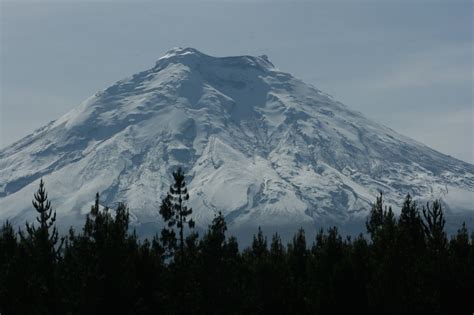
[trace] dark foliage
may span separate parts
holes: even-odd
[[[184,174],[181,168],[178,168],[176,172],[173,172],[174,183],[171,185],[166,197],[162,201],[159,212],[167,225],[167,227],[162,230],[161,238],[167,250],[169,256],[172,256],[177,246],[177,242],[179,241],[180,254],[183,255],[185,242],[184,235],[184,228],[186,224],[190,229],[194,228],[195,223],[192,219],[188,218],[192,213],[192,209],[187,207],[186,203],[189,199],[189,195],[186,186]],[[176,233],[174,230],[175,226],[179,232],[179,240],[176,239]]]
[[[469,236],[465,224],[449,241],[444,231],[443,211],[440,202],[429,203],[420,209],[408,194],[398,219],[384,204],[382,194],[377,198],[367,222],[367,236],[361,235],[354,239],[341,237],[336,227],[318,233],[314,240],[307,240],[304,230],[297,231],[291,242],[285,246],[278,234],[273,235],[269,243],[260,227],[250,247],[239,251],[237,239],[226,236],[227,227],[223,213],[218,213],[202,237],[193,232],[185,234],[181,231],[191,213],[183,204],[188,198],[182,171],[174,173],[175,183],[163,203],[161,213],[168,224],[161,235],[157,235],[151,240],[139,240],[129,229],[129,213],[125,204],[119,204],[114,211],[100,206],[98,194],[81,232],[71,229],[62,249],[53,222],[54,217],[42,181],[34,203],[39,215],[37,228],[27,225],[27,233],[16,233],[7,221],[0,232],[0,314],[254,314],[338,314],[355,313],[392,314],[471,314],[474,310],[471,294],[474,290],[474,234]],[[179,230],[177,239],[174,226]]]

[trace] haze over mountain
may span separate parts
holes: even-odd
[[[101,193],[103,205],[114,206],[119,200],[129,204],[133,223],[138,227],[160,222],[158,207],[170,184],[171,172],[181,165],[186,170],[193,216],[199,226],[206,228],[216,212],[222,211],[232,229],[254,228],[259,225],[280,228],[300,226],[319,226],[327,223],[344,225],[363,221],[377,195],[382,191],[388,203],[397,207],[408,192],[422,202],[442,197],[448,215],[474,217],[474,165],[447,156],[364,117],[315,88],[276,68],[266,56],[211,57],[191,48],[175,48],[161,57],[152,68],[120,81],[90,97],[70,112],[10,146],[0,150],[0,219],[20,224],[35,217],[31,207],[31,199],[42,176],[61,225],[81,225],[84,216],[89,210],[96,192]]]

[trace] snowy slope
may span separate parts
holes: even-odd
[[[80,225],[97,191],[101,193],[103,204],[112,206],[119,201],[127,201],[136,225],[159,221],[157,208],[170,183],[170,173],[180,164],[187,171],[194,216],[198,224],[205,227],[217,211],[222,211],[233,227],[256,226],[312,225],[327,220],[341,223],[364,218],[379,191],[383,191],[390,204],[397,205],[408,192],[420,200],[442,197],[449,212],[474,216],[474,166],[445,155],[366,118],[311,86],[275,68],[266,56],[257,57],[245,56],[219,58],[208,56],[192,48],[175,48],[158,60],[153,68],[124,79],[90,97],[72,111],[10,146],[0,150],[0,220],[9,219],[18,224],[33,216],[31,198],[38,185],[39,177],[43,177],[62,225]]]

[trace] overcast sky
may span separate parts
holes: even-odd
[[[10,144],[69,111],[90,95],[124,77],[151,67],[160,56],[173,47],[193,47],[207,54],[217,56],[266,54],[279,69],[293,74],[369,117],[446,154],[474,163],[473,58],[473,1],[448,0],[444,1],[398,1],[394,0],[302,2],[224,1],[206,2],[194,1],[152,2],[72,1],[44,2],[0,1],[1,19],[0,106],[0,148]]]

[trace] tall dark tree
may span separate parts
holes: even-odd
[[[163,200],[159,211],[167,225],[168,228],[163,229],[162,234],[163,241],[168,248],[174,246],[176,238],[175,236],[174,227],[176,226],[179,232],[179,244],[180,252],[183,253],[185,244],[184,233],[184,228],[186,224],[191,230],[196,225],[192,219],[188,218],[192,213],[192,209],[187,207],[186,204],[189,199],[189,195],[187,190],[184,173],[181,168],[178,168],[176,172],[173,172],[174,183],[170,187],[168,194]]]
[[[0,230],[0,308],[0,314],[11,314],[15,313],[15,308],[21,298],[20,298],[24,291],[24,289],[20,280],[23,275],[23,270],[19,269],[17,258],[18,249],[17,236],[13,229],[13,227],[7,220]]]
[[[263,257],[264,255],[265,257],[268,252],[267,243],[267,237],[263,235],[263,231],[259,225],[257,235],[253,235],[252,248],[251,246],[252,251],[251,252],[254,257],[259,258]]]
[[[400,270],[399,257],[397,250],[397,233],[398,227],[396,218],[391,208],[384,205],[382,192],[374,204],[366,224],[367,230],[371,237],[371,251],[370,268],[372,269],[371,276],[368,286],[369,301],[374,312],[378,313],[393,314],[400,313],[401,304],[399,299],[401,290],[400,283],[396,280]]]
[[[306,277],[306,265],[308,257],[308,253],[306,241],[305,232],[303,228],[300,228],[294,236],[292,242],[288,246],[288,251],[290,268],[292,268],[294,276],[295,276],[297,281],[303,281]]]
[[[40,225],[26,223],[26,233],[20,232],[20,236],[21,240],[20,245],[20,255],[28,261],[25,264],[25,276],[28,280],[25,284],[25,291],[32,295],[30,305],[36,305],[34,311],[39,314],[56,313],[58,304],[56,300],[57,296],[56,279],[56,267],[63,241],[59,241],[59,233],[55,225],[56,217],[56,213],[51,206],[45,187],[43,180],[41,178],[38,191],[34,195],[32,203],[37,213],[36,221]],[[28,312],[33,310],[24,310]]]
[[[86,218],[83,233],[78,235],[71,231],[64,253],[63,276],[67,287],[63,290],[68,294],[67,307],[77,313],[85,314],[96,313],[130,313],[134,305],[134,299],[135,287],[130,287],[136,283],[136,265],[140,260],[140,249],[135,234],[130,234],[128,230],[129,226],[129,211],[125,204],[119,203],[114,211],[106,207],[100,208],[99,194],[97,194],[95,202]]]
[[[435,200],[432,204],[428,203],[426,205],[422,210],[424,219],[423,223],[424,230],[428,245],[431,250],[439,253],[445,249],[447,244],[447,239],[446,234],[444,230],[445,222],[444,216],[440,200]]]
[[[431,307],[429,311],[435,314],[442,314],[449,313],[449,309],[448,305],[450,305],[449,296],[451,277],[448,271],[448,243],[446,233],[444,230],[445,222],[442,206],[440,200],[435,200],[432,204],[428,203],[422,210],[424,219],[423,224],[426,241],[426,262],[424,269],[426,273],[424,277],[427,281],[425,290],[430,293],[428,298],[432,300],[427,302]]]
[[[4,263],[10,262],[9,258],[14,256],[16,252],[17,248],[17,236],[14,231],[12,226],[8,220],[3,225],[0,230],[0,265],[2,268]],[[0,288],[0,290],[2,289],[4,288]]]
[[[168,194],[162,201],[159,211],[163,218],[167,226],[161,230],[161,235],[160,240],[163,245],[164,252],[164,256],[167,258],[172,257],[177,247],[177,242],[176,233],[174,229],[176,222],[173,209],[172,197]]]
[[[290,286],[293,293],[291,304],[290,312],[296,314],[303,314],[307,312],[307,302],[304,298],[304,293],[307,289],[307,285],[306,281],[307,277],[307,264],[309,256],[309,252],[307,248],[305,233],[301,227],[294,236],[291,243],[288,244],[288,267],[292,276],[292,280]]]
[[[291,309],[289,301],[291,301],[292,290],[291,286],[292,282],[288,275],[291,269],[289,268],[286,249],[282,242],[280,235],[276,233],[272,236],[268,258],[268,287],[272,288],[266,311],[270,314],[287,314],[291,313]]]
[[[398,226],[400,230],[400,235],[403,240],[404,246],[408,246],[414,250],[420,250],[424,245],[424,239],[423,222],[419,210],[415,201],[413,201],[410,194],[408,194],[405,199],[403,204],[398,222]]]
[[[456,309],[452,309],[452,313],[467,314],[474,312],[474,303],[471,297],[474,287],[474,263],[469,261],[470,255],[472,255],[472,244],[469,244],[469,233],[464,222],[459,230],[458,228],[457,234],[452,237],[449,243],[449,269],[450,271],[448,297],[446,298],[453,304],[457,306]],[[465,301],[471,301],[471,303],[462,303]]]
[[[351,248],[351,261],[354,274],[355,286],[353,292],[355,292],[353,296],[355,302],[352,306],[356,309],[364,310],[368,309],[367,285],[369,277],[369,270],[370,248],[365,237],[361,233],[353,242]]]
[[[207,314],[211,314],[226,313],[232,310],[230,303],[231,294],[229,284],[232,280],[229,275],[230,269],[228,265],[228,260],[226,238],[225,234],[227,227],[223,216],[220,211],[214,218],[206,233],[204,235],[200,243],[201,265],[197,272],[201,277],[200,281],[202,289],[201,290],[202,297],[205,301],[203,311]]]
[[[270,293],[269,282],[268,254],[267,239],[264,235],[261,227],[258,227],[257,235],[253,235],[253,240],[251,246],[245,250],[243,254],[245,279],[247,286],[245,289],[246,295],[244,310],[245,313],[262,314],[268,307]]]
[[[424,284],[423,283],[423,269],[425,256],[424,251],[426,247],[422,220],[419,209],[415,201],[414,202],[409,193],[404,201],[398,221],[398,228],[396,249],[399,267],[399,272],[397,276],[402,287],[401,291],[400,304],[404,306],[403,312],[410,312],[421,313],[425,307],[425,294],[423,291]]]
[[[376,240],[383,242],[385,242],[389,240],[393,234],[395,229],[396,225],[395,217],[391,207],[384,206],[383,195],[381,191],[380,195],[377,197],[375,202],[372,206],[370,214],[366,224],[367,231],[370,235],[373,242]]]
[[[48,200],[48,196],[44,186],[43,180],[41,178],[38,191],[34,195],[34,200],[31,202],[38,213],[36,219],[40,227],[36,227],[32,224],[26,223],[26,229],[29,237],[35,242],[40,242],[38,243],[45,247],[41,248],[46,252],[52,252],[55,254],[59,253],[60,248],[56,249],[55,247],[58,242],[59,236],[57,228],[55,225],[56,217],[56,213],[51,206],[51,202]]]

